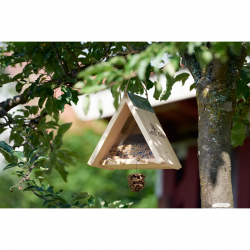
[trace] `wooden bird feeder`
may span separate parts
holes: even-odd
[[[87,164],[92,166],[109,170],[120,169],[180,169],[181,165],[160,124],[153,109],[147,99],[141,97],[128,92],[126,92],[117,111],[116,111],[106,129]]]

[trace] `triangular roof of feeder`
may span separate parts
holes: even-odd
[[[135,169],[136,167],[139,169],[180,169],[181,167],[180,163],[161,126],[155,114],[153,109],[147,99],[127,92],[122,99],[118,109],[113,116],[88,162],[89,165],[110,170],[119,169]],[[103,159],[108,153],[114,142],[119,136],[126,122],[131,115],[132,115],[153,154],[156,159],[150,159],[137,161],[136,159],[129,159],[116,161],[109,159]]]

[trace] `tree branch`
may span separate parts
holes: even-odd
[[[23,146],[27,144],[27,142],[24,143],[19,145],[15,145],[11,147],[14,149],[15,149],[15,148]]]
[[[201,77],[201,69],[200,65],[197,60],[194,54],[189,55],[186,50],[186,52],[185,53],[181,55],[182,61],[183,63],[187,68],[193,77],[196,83],[196,85]]]
[[[5,123],[0,125],[0,129],[9,125],[11,123],[7,122]],[[1,114],[0,113],[0,115],[1,115]]]
[[[140,53],[140,51],[138,50],[134,50],[136,51],[127,51],[119,52],[115,55],[120,55],[118,54],[123,55],[133,54]]]
[[[10,98],[0,103],[0,107],[1,107],[7,112],[11,109],[21,104],[23,104],[27,103],[28,98],[31,94],[30,90],[26,95],[23,94],[14,96],[12,99]],[[0,113],[0,118],[4,117],[1,114]]]

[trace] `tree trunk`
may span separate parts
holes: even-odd
[[[227,63],[223,63],[219,60],[214,58],[208,66],[202,70],[194,54],[183,53],[182,57],[182,61],[192,75],[196,83],[197,91],[197,99],[199,118],[198,150],[199,164],[199,170],[201,194],[201,208],[234,208],[233,200],[231,176],[230,146],[231,144],[231,130],[232,118],[234,113],[236,101],[236,89],[240,74],[246,55],[246,50],[243,45],[237,56],[228,49],[228,55],[229,59]]]
[[[199,170],[201,194],[201,208],[234,208],[233,200],[231,176],[230,146],[231,144],[231,127],[233,114],[234,114],[236,98],[236,88],[240,73],[245,57],[241,58],[231,55],[230,60],[226,64],[214,59],[201,76],[197,89],[197,99],[199,118],[198,150],[199,162]]]
[[[221,207],[233,207],[233,200],[231,178],[230,145],[231,128],[233,109],[233,102],[235,102],[232,97],[234,95],[235,89],[231,88],[227,89],[226,81],[222,82],[216,79],[212,81],[206,78],[200,81],[197,91],[197,98],[199,117],[198,151],[199,161],[199,170],[201,193],[201,204],[202,208]]]

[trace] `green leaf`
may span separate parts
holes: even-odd
[[[132,202],[130,203],[125,204],[127,205],[122,205],[121,209],[122,208],[128,208],[134,203]],[[119,207],[120,207],[120,206],[119,205]]]
[[[63,72],[61,66],[58,64],[60,63],[56,63],[53,65],[53,69],[55,73],[55,78],[62,78],[63,76]]]
[[[24,140],[18,132],[14,132],[13,129],[10,134],[9,141],[10,143],[13,139],[14,141],[14,145],[17,146],[15,145],[20,145],[22,144]]]
[[[122,201],[120,200],[116,201],[115,201],[109,204],[108,203],[108,207],[114,208],[115,207]]]
[[[0,141],[0,149],[4,150],[4,151],[10,155],[11,155],[13,151],[12,147],[5,142],[4,141]]]
[[[32,114],[36,115],[38,112],[39,107],[37,106],[31,106],[29,112],[30,110],[30,114]]]
[[[231,144],[233,147],[242,146],[243,146],[244,141],[246,137],[246,130],[247,132],[245,125],[240,122],[234,122],[233,125],[233,127],[231,131]]]
[[[68,153],[70,152],[66,150],[59,150],[57,151],[58,153],[58,157],[64,162],[70,165],[75,165],[75,163],[72,158]]]
[[[26,157],[25,159],[24,155],[22,151],[13,151],[12,153],[12,157],[13,156],[17,157],[20,161],[25,162],[26,162]]]
[[[63,135],[66,131],[68,131],[72,124],[73,123],[65,123],[63,124],[59,127],[58,132],[59,135]]]
[[[23,177],[24,176],[23,172],[24,174],[24,171],[15,171],[15,172],[11,174],[16,175],[19,177]]]
[[[18,165],[18,167],[22,168],[23,167],[27,166],[26,163],[22,162],[19,162]]]
[[[68,173],[65,169],[65,163],[64,165],[62,161],[59,162],[57,159],[56,164],[56,168],[59,173],[65,182],[67,182],[67,179]]]
[[[32,59],[33,63],[39,66],[43,66],[44,65],[42,55],[41,53],[34,53],[32,57]]]
[[[14,81],[13,80],[10,76],[9,78],[9,74],[1,74],[0,77],[0,87],[3,83],[4,84]]]
[[[146,82],[145,83],[147,90],[151,89],[154,85],[154,83],[149,79],[150,77],[151,69],[151,65],[149,64],[146,70]]]
[[[79,94],[77,90],[74,90],[70,88],[70,89],[72,96],[72,101],[76,106],[77,104],[79,99],[78,96]]]
[[[124,57],[120,56],[115,56],[117,57],[114,57],[111,59],[109,61],[110,64],[118,65],[122,66],[126,64],[126,59]]]
[[[79,193],[73,196],[73,197],[71,201],[72,202],[74,202],[78,200],[82,200],[87,198],[91,195],[87,192],[83,192]]]
[[[150,62],[150,58],[146,58],[142,60],[141,60],[139,64],[138,73],[137,71],[139,79],[143,81],[145,81],[146,75],[146,70]]]
[[[16,90],[19,94],[21,92],[23,85],[22,83],[18,82],[16,85]]]
[[[34,155],[41,149],[36,148],[34,149],[29,153],[28,158],[29,159],[31,159],[33,155]]]
[[[95,199],[93,195],[91,195],[88,200],[88,202],[87,200],[88,206],[94,206],[95,204]]]
[[[114,103],[113,104],[117,111],[118,108],[119,98],[119,96],[118,86],[120,85],[116,84],[115,86],[114,84],[111,88],[111,92],[114,99]]]
[[[36,160],[30,163],[31,167],[32,166],[38,162],[45,160],[48,160],[49,158],[45,156],[39,156]]]
[[[107,207],[108,207],[108,203],[104,200],[100,198],[98,198],[100,204],[102,208]]]
[[[171,60],[170,61],[164,68],[164,72],[168,74],[169,76],[174,77],[175,73],[178,71],[179,65],[179,60],[181,60],[177,57],[173,57],[169,59]]]
[[[23,73],[20,73],[18,74],[13,77],[13,81],[15,81],[19,79],[23,79],[24,78]]]
[[[61,96],[57,98],[56,103],[57,101],[57,105],[58,111],[59,109],[62,113],[64,111],[64,107],[67,103],[67,101],[64,97],[63,99],[63,96]]]
[[[86,86],[82,88],[82,93],[88,94],[101,91],[102,90],[104,90],[108,88],[108,86],[104,85],[94,85],[92,86]]]
[[[159,98],[162,92],[162,87],[159,81],[158,81],[154,83],[155,87],[155,91],[153,97],[157,100],[159,100]]]
[[[249,82],[250,84],[250,78],[247,74],[246,71],[247,70],[243,68],[241,71],[240,77],[239,81],[237,85],[237,98],[240,99],[243,97],[243,98],[245,102],[248,98],[250,94],[250,89],[247,85]]]
[[[38,104],[39,107],[42,108],[44,103],[46,99],[47,98],[44,98],[40,97]]]
[[[40,171],[47,171],[49,169],[47,168],[40,167]]]
[[[18,164],[16,163],[10,163],[12,164],[8,164],[3,170],[4,172],[4,170],[18,166]]]
[[[59,117],[60,113],[59,115],[59,110],[57,106],[57,100],[55,97],[53,100],[52,107],[53,117],[57,123],[59,121]]]
[[[175,77],[175,82],[182,81],[182,87],[184,85],[186,80],[188,79],[190,75],[187,73],[182,73],[178,75]]]
[[[166,89],[162,95],[160,99],[161,101],[164,100],[166,101],[169,97],[170,96],[173,84],[175,83],[174,78],[169,75],[166,76],[167,80]]]
[[[11,155],[5,151],[4,150],[0,150],[0,151],[4,157],[7,162],[10,163],[17,163],[18,161],[19,160],[15,157]]]
[[[89,95],[85,95],[83,105],[84,114],[87,115],[89,109],[90,101],[90,96]]]
[[[27,64],[23,69],[23,73],[24,73],[27,78],[31,73],[33,69],[33,68],[32,64]]]
[[[190,87],[190,91],[195,88],[196,84],[194,82]]]
[[[53,199],[61,202],[64,204],[67,204],[66,200],[63,198],[59,196],[54,196]]]
[[[44,191],[41,187],[35,186],[29,186],[22,191],[37,191],[41,192]]]

